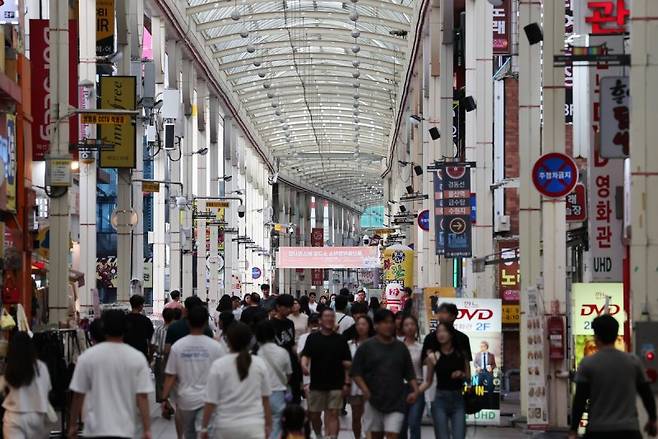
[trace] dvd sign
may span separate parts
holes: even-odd
[[[593,331],[591,325],[593,319],[607,312],[614,317],[619,323],[620,336],[623,334],[625,315],[623,311],[623,283],[574,283],[572,287],[573,301],[573,331],[574,335],[593,335]]]

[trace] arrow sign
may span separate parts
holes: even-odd
[[[578,169],[573,159],[565,154],[559,153],[549,153],[540,157],[535,164],[532,171],[532,177],[533,183],[538,191],[544,196],[552,198],[560,198],[570,193],[575,187],[578,181]]]

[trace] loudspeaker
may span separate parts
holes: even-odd
[[[468,96],[466,97],[465,97],[463,102],[464,104],[465,111],[468,112],[474,111],[477,107],[476,103],[473,97],[472,96]]]
[[[406,186],[406,191],[408,194],[412,194],[414,193],[414,189],[413,186],[409,185],[410,186]]]
[[[423,170],[422,166],[418,165],[417,165],[412,169],[414,169],[414,173],[418,176],[419,176],[423,174]]]
[[[399,209],[401,213],[405,213],[406,211],[406,207],[404,205],[400,205],[400,208]]]
[[[164,150],[175,150],[175,128],[174,124],[168,123],[164,123]]]
[[[543,41],[543,33],[541,28],[538,23],[534,22],[525,26],[524,29],[525,33],[530,45],[533,45]]]
[[[433,127],[429,129],[429,133],[432,139],[432,140],[436,140],[440,138],[440,134],[439,130],[435,127]]]

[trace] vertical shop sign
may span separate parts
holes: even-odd
[[[565,123],[569,124],[573,123],[573,66],[567,63],[564,68],[565,70]],[[573,27],[574,21],[572,4],[574,0],[565,0],[565,55],[570,55],[571,53],[570,45],[566,43],[566,41],[570,39],[573,33]]]
[[[30,20],[30,36],[31,100],[33,122],[32,127],[33,150],[32,157],[34,161],[44,160],[49,149],[51,130],[55,126],[51,121],[50,108],[51,104],[50,85],[50,44],[49,21],[42,19]],[[78,64],[77,37],[78,29],[76,20],[69,20],[69,104],[73,107],[78,106],[78,89],[77,72]],[[78,140],[77,116],[70,118],[70,143],[75,144]]]
[[[100,150],[100,168],[136,168],[136,133],[134,120],[130,118],[127,123],[117,125],[103,124],[99,125],[99,137],[103,142],[113,147]],[[136,76],[100,76],[100,109],[111,109],[136,110]]]
[[[13,212],[16,212],[17,204],[16,205],[17,187],[17,163],[16,126],[16,116],[12,114],[6,114],[6,125],[7,141],[6,154],[3,152],[3,159],[5,163],[5,174],[4,178],[6,185],[6,195],[7,199],[6,206],[6,210]]]
[[[629,80],[628,76],[612,77],[601,78],[600,87],[600,130],[601,134],[600,141],[600,155],[604,158],[624,158],[628,157],[629,151],[630,127],[630,103]]]
[[[502,4],[493,8],[493,55],[505,55],[510,53],[510,39],[511,23],[510,25],[511,9],[510,0],[503,0]]]
[[[438,255],[445,255],[445,238],[443,218],[443,185],[441,169],[439,167],[434,174],[434,206],[435,228],[435,253]]]
[[[444,257],[472,257],[471,220],[471,206],[470,195],[471,191],[470,176],[470,169],[461,163],[442,167],[442,185],[443,191],[442,200],[443,206],[441,210],[444,233]]]
[[[520,373],[527,373],[527,399],[528,403],[527,424],[529,430],[546,430],[548,426],[548,410],[546,390],[547,385],[544,364],[544,340],[545,336],[544,327],[543,309],[540,309],[541,303],[536,288],[527,288],[527,300],[522,301],[523,311],[526,316],[527,332],[527,342],[528,368]]]
[[[501,260],[498,265],[499,295],[503,302],[513,304],[518,303],[520,296],[520,267],[518,257],[519,244],[517,240],[498,241],[499,254]]]
[[[324,247],[324,232],[323,228],[312,228],[311,235],[311,247]],[[311,269],[311,280],[313,286],[322,286],[324,282],[324,269]]]
[[[471,371],[472,375],[470,384],[475,387],[476,393],[484,395],[482,399],[483,409],[477,414],[467,416],[467,422],[479,425],[500,425],[500,396],[503,360],[502,355],[502,308],[500,299],[455,298],[450,300],[458,307],[458,315],[454,325],[456,329],[463,332],[469,337],[473,360]]]
[[[115,0],[97,0],[96,7],[96,56],[108,56],[114,54],[115,5]]]
[[[586,188],[584,184],[578,183],[573,191],[565,197],[566,222],[584,222],[587,218]]]

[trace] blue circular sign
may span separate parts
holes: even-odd
[[[546,197],[559,198],[569,194],[575,187],[578,181],[578,169],[573,159],[565,154],[555,152],[546,154],[540,157],[535,164],[532,171],[532,177],[533,183],[538,191]]]
[[[258,279],[261,277],[262,273],[261,269],[258,267],[252,267],[252,278],[254,279]]]
[[[418,218],[417,219],[418,225],[421,229],[425,231],[429,231],[430,227],[430,223],[429,210],[425,209],[418,214]]]

